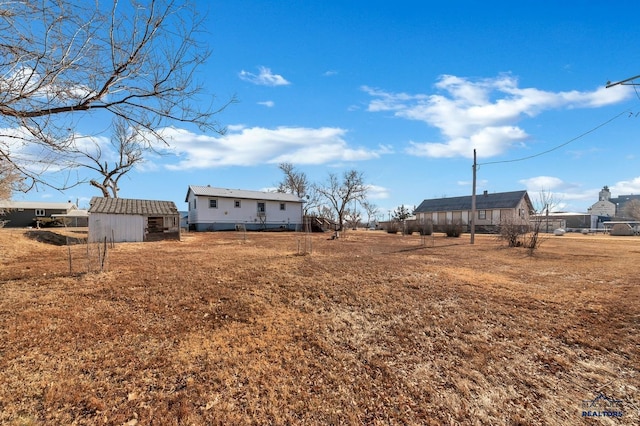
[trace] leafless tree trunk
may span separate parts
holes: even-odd
[[[194,71],[209,57],[209,50],[196,39],[202,24],[195,3],[169,0],[132,0],[125,2],[111,2],[60,0],[37,1],[17,0],[0,4],[0,130],[0,159],[10,163],[33,185],[44,184],[61,189],[74,185],[71,181],[53,185],[44,179],[42,173],[78,166],[68,155],[74,149],[77,127],[106,118],[120,117],[131,128],[138,128],[145,144],[167,143],[159,129],[171,124],[188,123],[219,132],[224,131],[213,118],[227,103],[216,110],[208,105],[202,109],[194,98],[202,92],[202,86],[196,81]]]

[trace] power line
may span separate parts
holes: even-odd
[[[496,161],[476,164],[479,166],[482,165],[487,165],[516,162],[523,161],[538,157],[549,153],[559,149],[591,133],[592,133],[610,123],[621,116],[625,114],[632,114],[632,111],[626,110],[593,128],[563,143],[557,146],[545,151],[532,155],[516,159]]]

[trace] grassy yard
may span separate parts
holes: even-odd
[[[109,248],[103,262],[97,262],[97,247],[84,245],[58,246],[27,237],[24,230],[0,229],[0,424],[19,425],[105,424],[110,425],[344,424],[349,425],[513,425],[640,424],[640,238],[571,234],[546,239],[533,257],[524,249],[506,247],[491,236],[477,235],[471,247],[468,235],[457,238],[390,235],[379,231],[353,231],[336,241],[323,234],[267,233],[189,233],[180,242],[124,243]],[[583,413],[622,414],[618,417],[586,418]]]

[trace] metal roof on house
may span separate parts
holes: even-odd
[[[22,201],[18,201],[4,200],[0,202],[0,209],[46,209],[67,210],[76,209],[75,204],[68,202],[54,202]]]
[[[55,217],[59,217],[80,218],[84,218],[88,217],[88,210],[82,209],[74,209],[67,212],[68,213],[57,214],[53,214],[50,216]]]
[[[116,198],[93,197],[90,202],[90,206],[89,213],[133,215],[152,216],[157,215],[161,216],[168,215],[179,215],[178,210],[174,202],[170,201],[147,200]]]
[[[521,191],[517,191],[498,193],[485,193],[476,195],[476,210],[507,209],[516,207],[525,196],[530,206],[531,204],[526,190]],[[454,197],[424,200],[417,208],[414,212],[433,212],[456,211],[467,211],[471,210],[472,196],[468,196]]]
[[[189,193],[190,192],[197,196],[218,197],[222,198],[245,199],[249,199],[271,201],[304,202],[304,200],[292,194],[284,193],[246,190],[219,188],[208,186],[202,186],[190,185],[184,202],[188,201]]]

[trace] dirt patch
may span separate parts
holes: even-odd
[[[331,242],[325,234],[263,233],[190,233],[178,241],[119,244],[109,249],[103,273],[69,273],[69,258],[82,264],[87,246],[60,247],[34,241],[19,233],[0,229],[0,424],[489,424],[498,425],[529,424],[570,425],[588,423],[582,412],[621,412],[622,418],[598,417],[597,424],[638,424],[640,397],[640,313],[640,281],[637,266],[640,238],[585,235],[550,237],[533,257],[521,249],[508,249],[489,236],[476,236],[476,245],[468,245],[469,239],[391,235],[376,231],[356,231]]]
[[[34,239],[40,242],[52,244],[60,246],[64,245],[85,244],[88,242],[86,236],[75,236],[68,231],[66,232],[51,230],[30,230],[25,233],[28,238]]]

